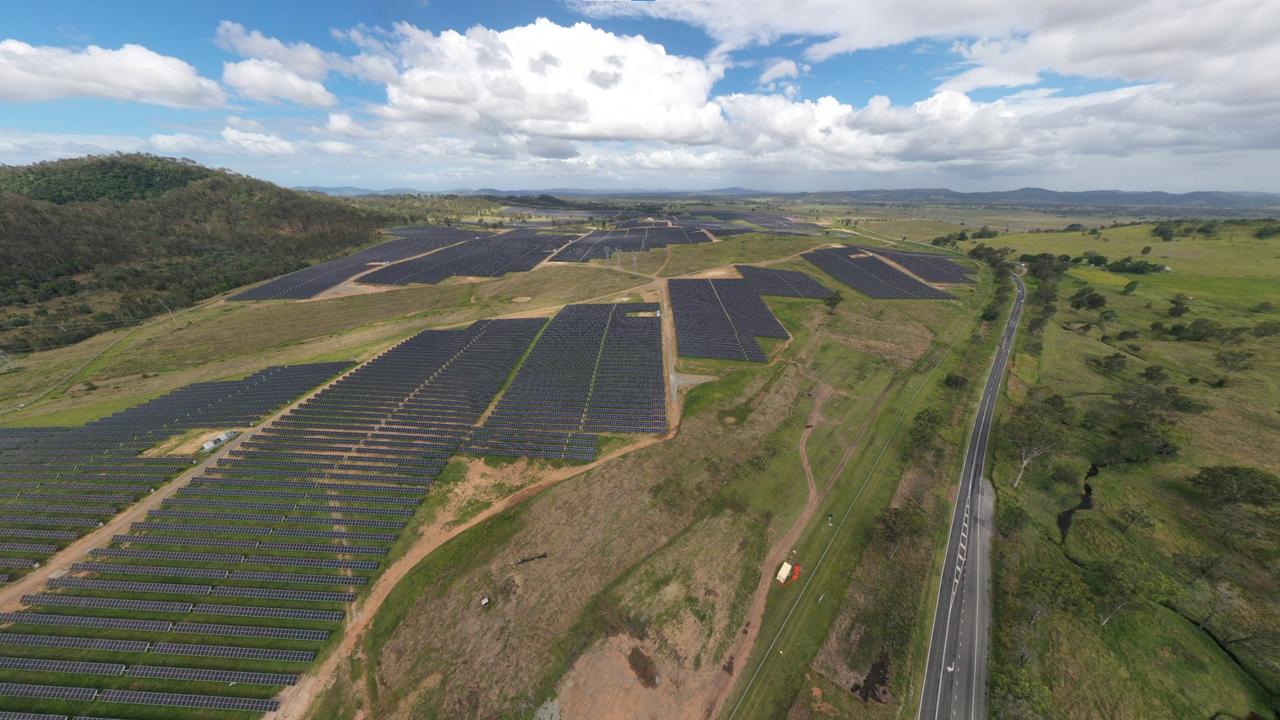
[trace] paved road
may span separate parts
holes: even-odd
[[[986,698],[990,613],[989,551],[994,503],[994,497],[985,479],[986,459],[991,426],[1025,298],[1025,286],[1015,275],[1016,293],[1012,310],[984,388],[966,451],[938,595],[918,716],[922,720],[978,720],[986,717]]]

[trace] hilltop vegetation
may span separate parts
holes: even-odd
[[[32,199],[61,204],[102,200],[122,202],[153,197],[184,186],[197,180],[213,176],[216,172],[189,161],[167,159],[142,155],[118,155],[38,163],[27,166],[0,167],[0,193],[16,193]]]
[[[376,240],[379,226],[471,211],[487,201],[469,201],[443,205],[431,197],[390,205],[378,202],[351,202],[288,190],[266,182],[181,161],[141,155],[118,155],[60,161],[0,170],[0,350],[25,353],[74,343],[109,329],[130,325],[153,315],[181,308],[230,289],[295,270],[313,261],[331,258]]]

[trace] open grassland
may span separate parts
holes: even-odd
[[[1221,223],[1210,232],[1193,231],[1162,242],[1149,224],[1104,230],[1100,236],[1071,233],[1010,235],[987,242],[1026,253],[1104,254],[1111,260],[1130,256],[1169,266],[1169,271],[1135,276],[1077,264],[1058,282],[1059,310],[1037,335],[1026,336],[1012,366],[1010,404],[1034,405],[1051,392],[1062,395],[1067,407],[1051,453],[1033,463],[1017,489],[1018,451],[1006,441],[1018,420],[1006,412],[995,433],[1007,436],[994,455],[993,479],[998,491],[997,525],[1006,520],[996,540],[995,641],[993,645],[992,710],[1002,714],[1034,713],[1066,718],[1121,718],[1273,715],[1280,695],[1280,547],[1275,506],[1216,503],[1188,481],[1201,467],[1242,466],[1280,472],[1280,341],[1247,333],[1234,340],[1229,328],[1250,328],[1280,318],[1263,303],[1280,304],[1280,242],[1255,238],[1259,223]],[[1141,438],[1127,439],[1127,460],[1107,457],[1116,439],[1113,416],[1143,388],[1171,388],[1191,403],[1178,409],[1143,410],[1143,417],[1168,416]],[[1151,326],[1214,322],[1219,330],[1206,338],[1180,340]],[[1086,285],[1106,298],[1105,310],[1070,310],[1065,300]],[[1174,447],[1144,461],[1135,457],[1154,433]],[[1065,512],[1082,504],[1082,480],[1091,462],[1102,467],[1091,480],[1091,506]],[[1251,353],[1244,367],[1230,368],[1220,361],[1223,352]],[[1171,318],[1172,296],[1189,295],[1190,312]],[[1099,581],[1100,568],[1118,568],[1121,578],[1109,584]],[[1096,358],[1123,357],[1109,370],[1097,366]],[[1045,578],[1057,589],[1045,595]]]
[[[739,263],[749,263],[776,260],[798,254],[828,242],[834,242],[838,239],[819,236],[809,237],[777,237],[760,234],[750,234],[728,238],[715,243],[669,246],[671,257],[660,273],[663,277],[673,277]]]

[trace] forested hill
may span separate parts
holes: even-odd
[[[120,155],[39,163],[27,166],[0,167],[0,193],[16,193],[31,198],[60,204],[101,200],[127,201],[153,197],[184,186],[194,181],[215,176],[217,172],[192,162],[140,155]]]
[[[73,343],[108,329],[127,325],[167,310],[186,306],[230,289],[287,272],[376,240],[376,229],[385,222],[384,213],[182,161],[139,155],[115,155],[0,168],[0,350],[25,352]]]

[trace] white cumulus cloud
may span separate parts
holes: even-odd
[[[254,155],[289,155],[295,153],[297,148],[294,143],[271,133],[245,131],[230,127],[224,127],[220,134],[221,138],[230,149],[242,151]]]
[[[159,54],[141,45],[127,44],[115,50],[95,46],[79,49],[31,45],[14,39],[0,40],[0,100],[28,102],[69,98],[102,98],[178,107],[198,108],[219,106],[225,103],[225,96],[216,82],[200,76],[191,65],[179,59]]]
[[[306,106],[329,107],[336,104],[337,100],[319,81],[305,79],[275,60],[249,59],[238,62],[224,64],[223,82],[243,97],[264,102],[282,100]]]
[[[710,142],[723,128],[719,108],[708,99],[712,86],[724,74],[722,66],[668,53],[662,46],[638,36],[618,35],[581,23],[565,27],[541,18],[531,24],[500,31],[475,26],[464,33],[448,30],[437,34],[406,24],[397,25],[394,49],[402,71],[387,87],[387,102],[380,113],[389,120],[436,125],[465,125],[569,140],[654,139],[683,142]]]

